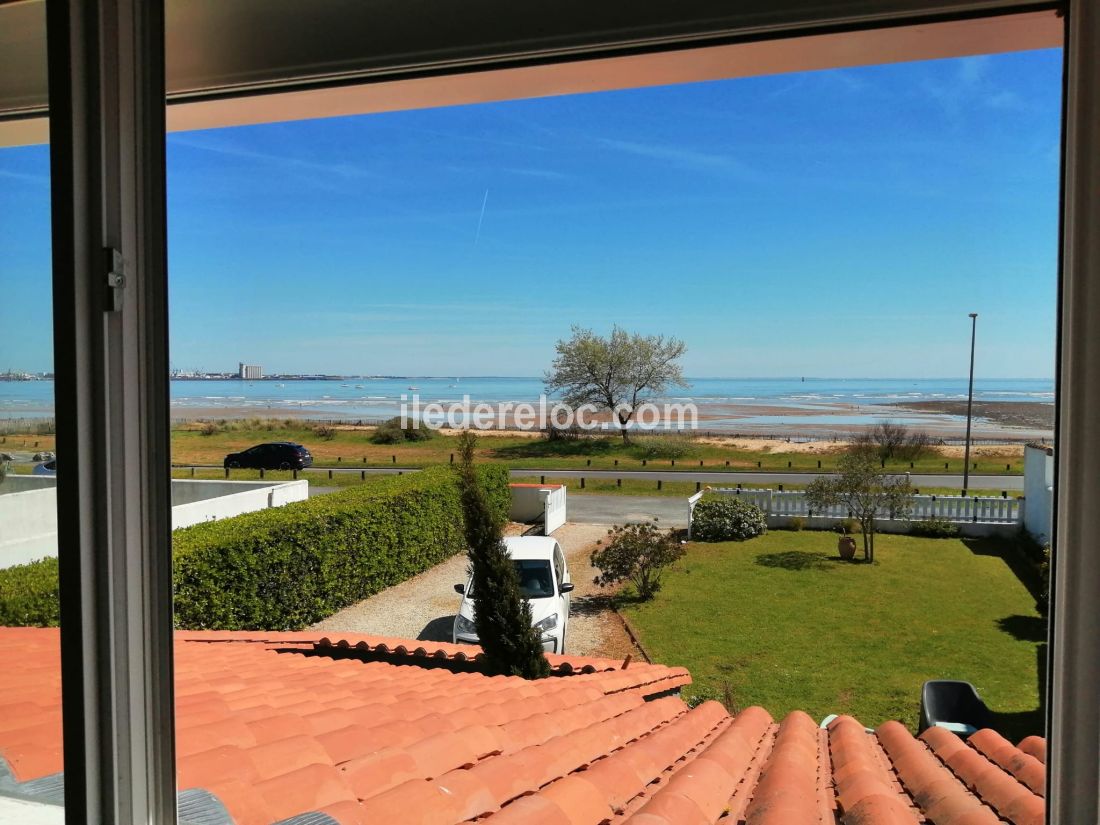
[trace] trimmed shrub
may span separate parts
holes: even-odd
[[[176,622],[181,627],[195,629],[298,629],[416,574],[465,549],[464,524],[457,473],[444,466],[397,477],[313,499],[176,531],[173,539]],[[505,473],[478,473],[486,488],[503,487],[487,496],[497,515],[508,493]]]
[[[954,538],[960,536],[960,531],[958,525],[946,519],[937,517],[930,518],[911,522],[908,533],[911,535],[930,538]]]
[[[737,540],[745,540],[765,533],[767,529],[765,515],[759,507],[734,498],[704,498],[695,507],[692,520],[692,537],[697,540],[711,542]]]
[[[41,560],[0,570],[0,626],[34,626],[49,627],[58,626],[60,620],[59,607],[58,561],[55,557]]]
[[[805,528],[806,520],[803,516],[794,516],[789,518],[788,523],[788,528],[792,531],[798,532],[803,530]]]

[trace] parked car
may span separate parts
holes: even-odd
[[[554,653],[564,653],[569,619],[570,593],[574,588],[561,547],[553,537],[525,536],[505,538],[505,545],[516,569],[522,595],[530,603],[533,625],[540,631],[543,651]],[[455,584],[454,589],[463,596],[453,627],[453,639],[455,643],[478,643],[474,617],[477,596],[472,591],[472,580],[464,584]]]
[[[32,471],[32,475],[43,476],[56,476],[56,458],[36,465],[35,466]]]
[[[303,469],[311,466],[313,462],[311,454],[304,446],[290,442],[274,442],[257,445],[241,452],[225,455],[224,468],[279,469]]]

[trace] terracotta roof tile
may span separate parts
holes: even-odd
[[[799,711],[776,723],[764,709],[750,708],[732,717],[714,701],[689,709],[676,694],[691,678],[682,668],[551,655],[555,677],[532,682],[480,673],[479,648],[355,635],[326,640],[307,633],[187,632],[176,635],[177,758],[179,787],[207,790],[223,804],[236,825],[269,825],[304,813],[346,825],[388,822],[452,825],[473,820],[492,825],[598,825],[627,822],[633,825],[738,825],[983,825],[1040,823],[1043,813],[1045,741],[1031,736],[1014,746],[994,731],[981,731],[965,741],[945,729],[931,728],[918,739],[898,723],[887,723],[871,734],[850,717],[839,717],[825,731]],[[18,784],[61,772],[60,684],[57,631],[0,628],[0,654],[28,665],[0,673],[0,757]]]

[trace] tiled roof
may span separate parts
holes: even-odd
[[[306,825],[342,823],[459,823],[477,819],[493,825],[539,825],[717,823],[756,825],[970,825],[1043,822],[1045,742],[1033,736],[1014,746],[990,729],[964,740],[938,727],[917,738],[895,721],[870,732],[850,717],[839,717],[822,730],[809,716],[796,711],[778,723],[760,707],[732,716],[714,701],[690,710],[676,693],[691,680],[684,669],[551,655],[556,676],[531,683],[514,677],[486,677],[468,657],[474,647],[352,636],[328,640],[310,634],[178,633],[176,639],[178,772],[182,822]],[[61,772],[58,637],[56,631],[2,628],[0,632],[0,661],[20,663],[0,672],[0,794],[48,797]]]

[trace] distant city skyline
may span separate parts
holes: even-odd
[[[978,312],[977,374],[982,377],[1052,377],[1055,347],[1061,56],[1058,50],[1028,52],[178,134],[168,136],[171,356],[173,363],[232,373],[237,363],[262,364],[265,373],[437,376],[539,376],[574,323],[604,332],[614,323],[639,332],[675,335],[688,342],[683,371],[694,377],[958,377],[968,368],[970,311]],[[1,358],[18,370],[51,371],[48,153],[45,146],[0,150],[0,289],[8,306]]]

